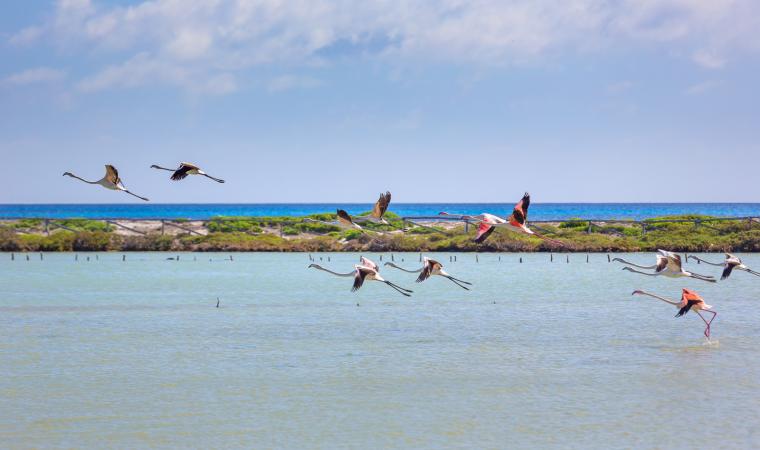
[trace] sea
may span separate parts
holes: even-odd
[[[0,219],[21,218],[69,218],[172,219],[177,218],[202,220],[218,216],[302,216],[320,213],[333,213],[339,208],[347,210],[351,215],[371,210],[373,204],[349,203],[282,203],[260,204],[150,204],[0,204]],[[573,218],[596,219],[631,219],[636,220],[673,215],[695,214],[728,217],[760,217],[760,203],[531,203],[529,211],[531,220],[564,220]],[[473,215],[488,212],[502,216],[509,215],[515,206],[511,203],[392,203],[389,210],[403,217],[417,217],[436,216],[440,212]]]
[[[414,292],[408,299],[382,283],[367,281],[358,292],[351,292],[352,280],[307,267],[313,262],[338,272],[350,272],[360,255],[355,253],[161,253],[0,253],[0,448],[453,448],[731,448],[760,448],[760,278],[739,270],[719,283],[645,276],[627,272],[604,254],[435,253],[426,255],[442,262],[450,274],[473,284],[466,291],[440,276],[415,284],[416,275],[381,266],[382,276]],[[677,318],[675,307],[652,298],[630,295],[638,288],[676,300],[684,286],[696,290],[717,313],[709,343],[703,336],[704,323],[693,311]],[[411,269],[421,266],[418,253],[364,253],[365,257]],[[689,262],[686,268],[718,277],[722,268]],[[653,254],[615,255],[645,266],[654,262]],[[760,254],[739,254],[748,266],[760,269]],[[718,262],[721,254],[700,256]]]

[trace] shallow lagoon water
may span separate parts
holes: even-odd
[[[458,261],[449,263],[449,254],[432,254],[454,275],[475,284],[469,293],[438,277],[416,285],[414,275],[384,268],[385,277],[416,292],[409,299],[378,283],[368,283],[357,293],[350,293],[351,280],[308,269],[307,254],[232,254],[179,254],[180,261],[166,261],[175,254],[152,253],[102,254],[84,254],[51,254],[25,256],[0,253],[0,444],[6,448],[51,447],[288,447],[305,448],[434,447],[520,448],[525,447],[692,447],[744,448],[760,446],[760,279],[739,271],[720,283],[645,277],[625,272],[603,254],[565,256],[542,254],[478,254],[457,254]],[[713,343],[705,346],[702,321],[694,314],[674,319],[675,308],[650,298],[629,296],[635,287],[677,298],[682,286],[696,289],[720,314],[713,324]],[[322,265],[349,272],[358,254],[313,254]],[[395,263],[412,268],[418,264],[418,254],[394,254]],[[720,268],[690,263],[689,269],[719,276]],[[645,253],[622,256],[647,265],[654,257]],[[750,267],[760,267],[760,255],[740,255]],[[717,261],[721,255],[703,255]]]

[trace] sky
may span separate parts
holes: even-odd
[[[289,0],[10,0],[0,3],[0,151],[4,168],[0,183],[0,203],[133,203],[141,200],[61,176],[65,170],[94,181],[104,176],[104,164],[115,164],[128,189],[162,203],[370,202],[389,189],[397,202],[514,202],[527,190],[536,202],[760,202],[757,171],[760,164],[760,2],[753,0],[419,0]],[[190,161],[228,182],[222,185],[198,176],[171,183],[166,172],[149,169],[150,165],[176,166],[180,161]]]

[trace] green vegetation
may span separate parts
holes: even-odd
[[[335,214],[317,214],[307,218],[269,217],[217,217],[206,222],[207,235],[163,234],[157,230],[144,235],[135,236],[97,220],[81,219],[51,220],[48,227],[49,235],[45,231],[45,220],[27,219],[0,222],[0,251],[310,251],[560,251],[583,252],[651,251],[662,248],[678,251],[739,251],[760,252],[760,223],[744,221],[717,221],[707,216],[682,216],[653,219],[638,223],[591,223],[582,219],[573,219],[552,224],[537,224],[534,228],[543,234],[566,243],[563,248],[537,238],[497,229],[483,245],[472,242],[476,227],[470,225],[466,234],[463,225],[410,226],[405,233],[400,231],[405,224],[394,214],[388,214],[389,225],[361,221],[365,231],[341,228],[329,222],[335,221]],[[662,222],[667,219],[685,222]]]

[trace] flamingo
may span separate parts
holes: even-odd
[[[723,273],[720,280],[724,280],[728,278],[734,269],[744,271],[760,277],[760,273],[752,270],[742,263],[741,259],[736,256],[729,253],[725,253],[726,258],[723,263],[712,263],[692,255],[688,255],[686,259],[692,258],[698,261],[703,262],[709,265],[724,267]]]
[[[201,175],[211,179],[219,183],[225,183],[225,181],[221,179],[213,177],[209,175],[203,171],[197,166],[193,164],[186,162],[181,162],[179,168],[175,169],[166,168],[156,165],[152,165],[149,167],[156,169],[164,170],[173,172],[170,178],[174,181],[178,181],[185,178],[189,175]]]
[[[474,242],[481,243],[485,241],[493,232],[497,228],[505,228],[511,231],[534,236],[547,241],[558,245],[565,246],[563,242],[548,238],[534,231],[527,227],[527,216],[530,203],[530,195],[526,192],[522,198],[515,206],[512,214],[507,219],[503,219],[495,215],[487,213],[482,213],[476,216],[462,216],[463,219],[467,219],[481,221]],[[440,215],[450,215],[449,213],[441,212]]]
[[[331,222],[309,218],[303,218],[304,222],[313,222],[322,223],[328,225],[337,226],[341,228],[348,229],[356,229],[360,230],[364,233],[364,229],[359,224],[355,223],[351,216],[344,210],[338,209],[336,212],[336,221]]]
[[[102,186],[105,188],[112,190],[122,191],[145,201],[149,201],[149,199],[138,195],[131,192],[125,188],[120,178],[119,177],[117,169],[112,165],[105,165],[106,173],[104,177],[97,181],[88,181],[70,172],[63,173],[63,176],[69,176],[89,184],[97,184]]]
[[[469,285],[473,284],[453,277],[444,271],[441,263],[424,256],[423,261],[423,265],[421,268],[414,270],[405,269],[398,266],[391,262],[386,262],[385,265],[410,273],[421,273],[415,282],[420,283],[435,275],[441,276],[448,279],[460,287],[466,290],[470,289],[463,284]]]
[[[379,198],[376,202],[371,213],[366,219],[372,222],[386,224],[384,225],[389,225],[388,221],[385,219],[383,217],[387,210],[391,200],[391,193],[387,190],[385,194],[380,194]]]
[[[655,268],[655,273],[648,273],[636,270],[631,267],[626,266],[621,270],[626,270],[632,272],[652,276],[664,276],[672,278],[689,277],[709,282],[717,282],[713,277],[698,274],[684,270],[682,266],[680,255],[664,250],[658,250],[657,261]],[[615,257],[615,260],[623,261],[627,264],[624,260]],[[637,265],[635,267],[646,268],[650,268]]]
[[[717,315],[717,312],[711,310],[712,306],[705,303],[704,301],[696,292],[689,289],[683,288],[680,302],[676,302],[656,295],[639,290],[634,291],[631,295],[646,295],[660,300],[675,306],[680,309],[675,317],[681,317],[690,310],[698,314],[705,323],[706,327],[704,334],[707,339],[710,339],[711,323]],[[700,312],[703,311],[713,314],[712,318],[708,322]]]
[[[360,289],[365,280],[382,282],[388,285],[403,295],[409,297],[413,291],[403,288],[391,282],[386,280],[380,276],[377,264],[366,258],[361,257],[361,264],[354,265],[354,271],[346,273],[339,273],[325,268],[317,264],[311,264],[307,267],[318,269],[340,277],[354,277],[354,282],[351,291],[354,292]]]

